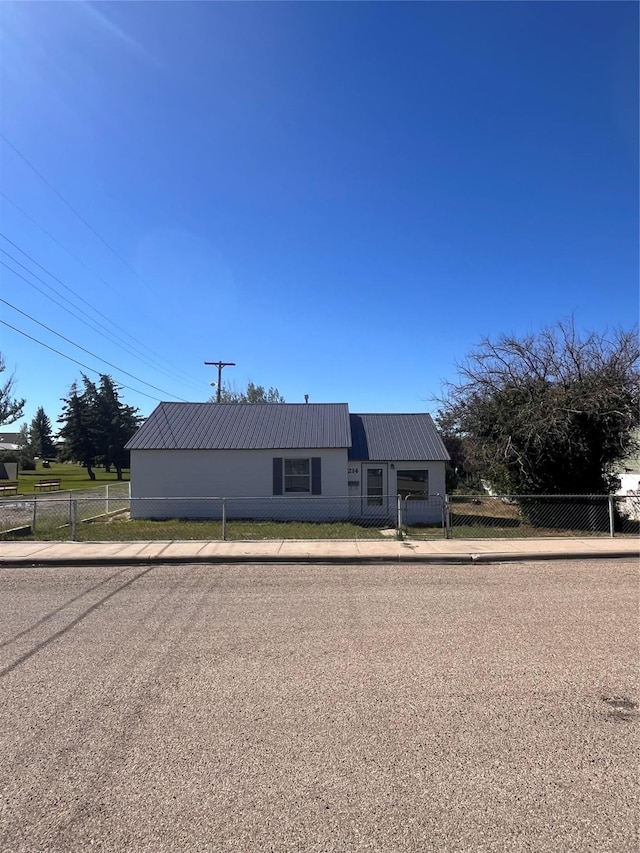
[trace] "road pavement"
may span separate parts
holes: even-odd
[[[638,851],[638,560],[567,561],[496,564],[217,564],[3,567],[0,571],[0,849],[4,851],[260,851],[326,853],[457,851]]]

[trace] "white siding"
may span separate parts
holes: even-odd
[[[398,461],[388,462],[381,460],[369,460],[365,462],[357,461],[348,461],[349,496],[350,514],[352,518],[371,515],[371,511],[366,505],[363,466],[372,465],[384,465],[386,470],[388,498],[385,502],[384,512],[381,509],[381,518],[395,518],[397,511],[397,471],[405,469],[428,471],[429,501],[422,501],[415,499],[410,500],[403,505],[404,519],[406,523],[440,524],[442,520],[442,504],[445,493],[445,461]]]
[[[432,525],[440,525],[442,521],[442,509],[445,493],[445,462],[441,461],[424,462],[394,461],[394,468],[389,470],[389,484],[391,494],[397,494],[397,471],[405,469],[414,470],[428,470],[429,499],[424,501],[417,499],[411,499],[403,503],[403,523],[411,525],[421,524]]]
[[[299,504],[305,518],[343,517],[345,513],[337,501],[333,508],[327,498],[345,496],[347,488],[347,453],[345,449],[324,449],[320,450],[191,450],[135,450],[131,452],[131,517],[219,517],[222,508],[219,501],[193,500],[197,498],[262,498],[271,500],[230,501],[227,507],[228,517],[265,517],[292,518]],[[321,457],[322,496],[273,496],[273,458],[309,458],[313,456]]]
[[[362,465],[366,463],[348,461],[346,449],[315,450],[135,450],[131,452],[131,514],[133,518],[220,518],[223,503],[212,498],[226,498],[226,513],[229,518],[263,518],[313,520],[356,518],[366,515],[362,498]],[[429,471],[429,501],[411,500],[406,503],[407,523],[439,523],[441,512],[437,496],[445,494],[445,462],[384,462],[388,473],[387,488],[389,499],[385,515],[396,518],[397,470],[417,469]],[[322,496],[273,496],[273,458],[309,458],[313,456],[321,457]],[[348,487],[348,481],[360,483],[358,487]]]

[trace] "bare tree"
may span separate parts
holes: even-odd
[[[8,425],[13,423],[22,416],[25,403],[25,399],[19,399],[12,396],[13,389],[15,382],[15,376],[12,374],[4,384],[0,386],[0,425]],[[0,352],[0,373],[4,372],[6,366],[3,355]]]
[[[458,366],[459,380],[448,384],[438,422],[446,438],[462,440],[469,467],[490,480],[500,491],[516,494],[602,493],[611,487],[608,475],[611,465],[634,449],[634,430],[639,424],[640,386],[638,369],[640,354],[637,330],[616,330],[610,334],[590,332],[581,335],[571,320],[520,338],[504,335],[495,342],[486,337]]]

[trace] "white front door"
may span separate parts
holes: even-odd
[[[364,515],[386,515],[388,507],[387,468],[387,463],[378,463],[374,464],[362,464],[362,506]]]

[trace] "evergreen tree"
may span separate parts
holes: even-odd
[[[111,465],[115,466],[118,480],[122,480],[122,469],[128,466],[129,455],[125,448],[126,444],[136,431],[140,423],[137,409],[121,402],[118,389],[111,377],[107,375],[101,375],[96,400],[96,431],[101,454],[104,458],[105,466],[109,471]]]
[[[31,439],[30,431],[26,423],[20,427],[18,442],[20,449],[18,455],[18,462],[21,470],[35,470],[36,466],[34,458],[36,454]]]
[[[59,419],[61,426],[59,434],[64,443],[63,452],[64,459],[78,462],[85,466],[90,479],[95,481],[95,474],[93,468],[98,450],[95,423],[95,408],[96,392],[95,385],[83,375],[84,389],[80,394],[76,383],[71,386],[69,398],[63,398],[63,411]]]
[[[64,442],[64,457],[84,464],[91,479],[95,479],[93,468],[98,457],[109,471],[111,465],[115,466],[118,480],[122,480],[122,469],[128,464],[128,453],[124,447],[138,428],[140,420],[137,409],[121,402],[117,386],[109,375],[101,375],[98,386],[83,375],[84,389],[79,393],[76,384],[72,388],[69,398],[63,400],[65,407],[59,420],[62,424],[60,435]]]
[[[55,453],[55,448],[52,435],[52,428],[50,420],[44,411],[43,407],[39,407],[30,425],[29,438],[29,442],[33,450],[34,455],[43,458],[52,457]]]

